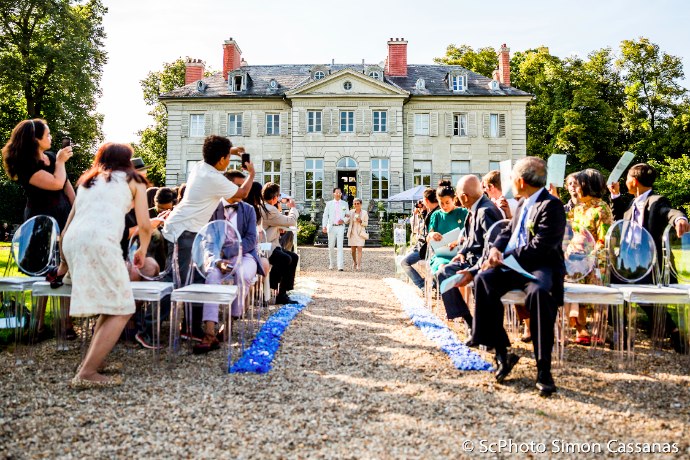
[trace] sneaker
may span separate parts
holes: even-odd
[[[161,349],[162,347],[160,346],[156,347],[153,343],[153,341],[149,336],[144,333],[140,332],[136,332],[138,333],[135,336],[135,340],[143,347],[147,349]]]

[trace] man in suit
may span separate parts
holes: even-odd
[[[523,289],[526,293],[525,307],[530,311],[530,326],[538,372],[536,385],[542,396],[550,396],[556,389],[551,373],[551,356],[554,340],[554,327],[558,307],[563,304],[563,284],[565,268],[562,246],[566,223],[566,218],[563,203],[545,189],[547,172],[545,161],[534,157],[526,157],[516,162],[512,173],[513,191],[521,200],[510,225],[501,232],[491,248],[483,270],[475,278],[475,296],[476,306],[472,339],[475,343],[496,349],[497,369],[495,375],[497,382],[503,382],[519,359],[518,355],[506,353],[511,343],[503,326],[505,310],[500,298],[510,290]],[[512,255],[520,266],[536,278],[531,279],[502,265],[503,260]]]
[[[502,214],[492,201],[483,194],[482,185],[476,175],[463,176],[457,183],[456,194],[463,207],[470,211],[466,220],[465,233],[461,235],[462,242],[458,254],[437,273],[439,285],[448,278],[463,271],[470,280],[477,274],[480,268],[484,245],[485,236],[489,228],[496,222],[502,219]],[[447,319],[452,320],[459,317],[464,319],[468,327],[472,327],[473,318],[465,301],[458,288],[452,288],[441,295],[446,311]],[[469,280],[463,283],[467,284]]]
[[[623,214],[623,219],[633,221],[647,230],[652,237],[656,246],[658,267],[663,267],[662,236],[668,224],[674,227],[679,237],[688,231],[688,218],[680,211],[672,208],[669,200],[665,197],[654,193],[652,188],[657,175],[656,170],[648,164],[641,163],[635,165],[630,168],[626,178],[626,185],[629,191],[634,197],[629,207]],[[685,351],[686,344],[682,343],[679,331],[667,310],[665,316],[665,332],[670,335],[671,341],[674,348],[679,353]],[[620,195],[619,183],[608,185],[612,195],[612,203],[625,203]],[[652,305],[640,305],[651,321],[654,316]],[[639,284],[655,284],[655,280],[651,273],[639,282]]]
[[[335,263],[334,251],[337,241],[337,267],[339,271],[343,271],[344,263],[343,245],[345,228],[345,224],[349,216],[349,210],[347,202],[342,199],[342,191],[337,187],[333,189],[333,200],[327,202],[323,213],[322,224],[322,232],[328,234],[329,258],[329,270],[333,270]]]

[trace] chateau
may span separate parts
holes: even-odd
[[[166,182],[171,186],[184,182],[192,165],[201,159],[204,136],[212,134],[228,136],[235,145],[245,147],[257,168],[257,180],[279,182],[283,192],[294,196],[300,207],[320,207],[321,199],[330,200],[332,187],[340,186],[346,194],[363,198],[366,207],[371,200],[381,200],[417,185],[436,185],[441,178],[449,178],[455,183],[460,176],[471,173],[482,174],[497,168],[500,161],[526,156],[526,106],[532,95],[510,86],[509,49],[504,45],[500,48],[498,68],[490,79],[459,66],[407,64],[407,41],[397,38],[388,40],[388,54],[384,63],[379,64],[249,65],[243,59],[237,42],[231,38],[223,43],[223,71],[204,78],[204,62],[187,58],[185,85],[160,96],[168,111]]]

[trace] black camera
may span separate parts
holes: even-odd
[[[70,137],[63,137],[62,142],[62,147],[60,148],[65,148],[70,146],[72,145],[72,141]]]

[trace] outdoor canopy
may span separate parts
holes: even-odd
[[[419,185],[411,189],[406,190],[402,192],[392,196],[385,201],[390,202],[398,202],[413,201],[417,201],[423,198],[423,193],[428,187],[423,185]]]

